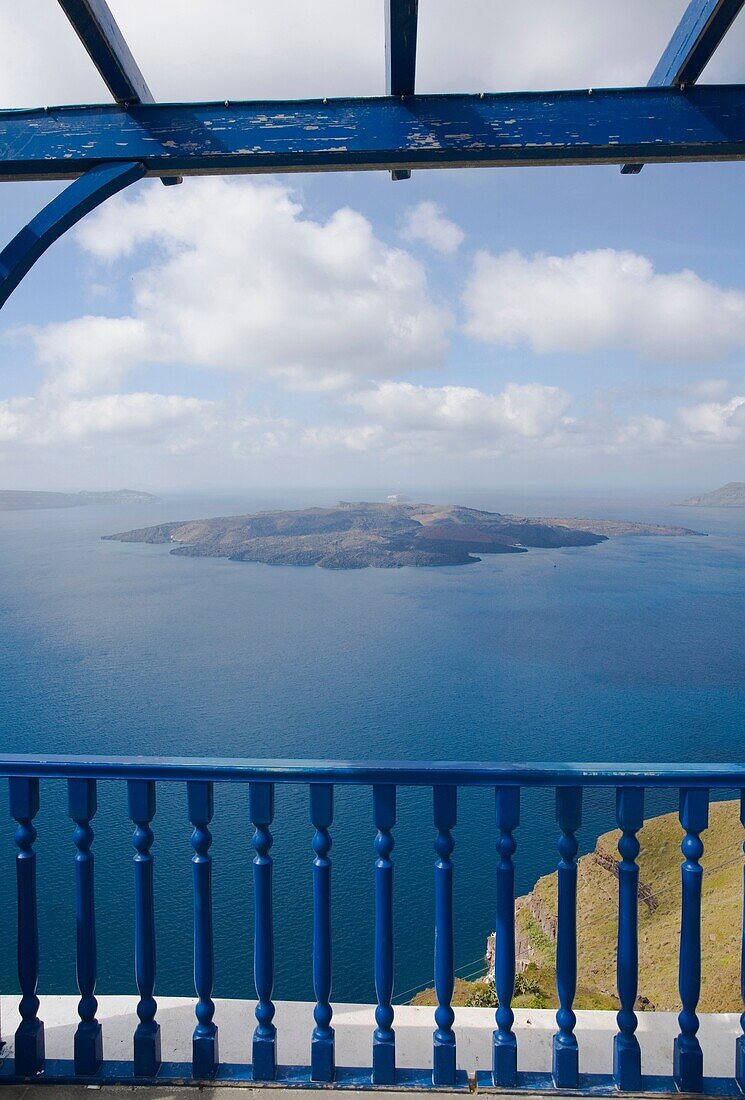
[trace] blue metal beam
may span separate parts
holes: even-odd
[[[417,36],[418,0],[386,0],[385,10],[386,20],[385,54],[386,58],[386,93],[397,98],[412,96],[415,91],[415,79]]]
[[[58,0],[61,6],[115,100],[124,105],[154,102],[154,98],[105,0]]]
[[[649,81],[650,86],[688,85],[696,82],[743,6],[744,0],[692,0],[682,18]]]
[[[105,0],[58,0],[61,6],[116,102],[124,106],[154,102],[154,98]],[[180,177],[163,177],[163,184],[170,185],[181,183]]]
[[[389,95],[400,98],[414,95],[415,84],[418,10],[418,0],[385,0],[385,38],[386,90]],[[410,178],[411,173],[407,170],[394,171],[391,176],[395,180]]]
[[[650,87],[667,87],[692,85],[696,82],[743,6],[745,0],[691,0],[648,83]],[[643,166],[639,164],[623,165],[623,174],[638,174]]]
[[[651,88],[482,95],[414,96],[403,101],[390,98],[223,104],[142,105],[125,109],[114,105],[0,112],[0,180],[72,178],[99,164],[143,161],[148,175],[365,170],[522,165],[731,160],[745,159],[745,85],[698,86],[687,90]]]
[[[51,201],[31,222],[26,225],[0,253],[0,307],[5,303],[12,292],[44,252],[65,232],[105,200],[145,175],[145,168],[140,162],[105,165],[90,169]]]

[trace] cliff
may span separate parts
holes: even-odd
[[[703,1012],[741,1012],[740,958],[742,926],[743,840],[738,801],[711,803],[709,829],[701,836],[705,844],[702,915],[702,990],[699,1008]],[[680,922],[680,845],[683,834],[676,813],[648,819],[640,833],[639,937],[639,1010],[679,1011],[678,948]],[[618,830],[601,835],[593,851],[578,860],[578,979],[577,1008],[618,1008],[615,983],[617,922]],[[529,1007],[555,1007],[555,961],[557,918],[557,885],[555,873],[541,878],[531,892],[516,900],[516,955],[519,977],[514,1004]],[[459,1004],[481,1003],[493,996],[493,985],[478,981],[459,983]],[[486,962],[489,982],[494,982],[494,935],[487,942]],[[430,990],[416,998],[416,1003],[429,1003]]]
[[[739,959],[742,913],[742,835],[738,801],[711,803],[709,828],[702,836],[705,846],[704,858],[702,943],[705,962],[703,969],[701,1011],[742,1011],[739,983]],[[677,984],[680,911],[680,843],[683,835],[676,813],[649,819],[640,832],[639,949],[639,1007],[673,1011],[680,1009]],[[606,996],[615,998],[615,958],[617,927],[617,844],[620,833],[614,830],[600,837],[593,852],[579,859],[578,886],[578,982]],[[531,964],[554,974],[557,903],[556,874],[541,878],[531,892],[516,902],[517,955],[521,969]],[[493,955],[493,936],[489,946]]]

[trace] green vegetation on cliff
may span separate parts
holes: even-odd
[[[702,1012],[741,1012],[740,977],[743,874],[743,832],[739,817],[739,801],[711,803],[709,829],[704,833],[702,929],[702,993],[699,1007]],[[650,818],[640,832],[639,951],[639,1010],[679,1010],[677,981],[680,916],[680,845],[683,834],[676,814]],[[617,870],[618,830],[600,836],[594,851],[579,859],[578,884],[578,977],[577,1008],[616,1008]],[[518,966],[522,968],[513,1005],[525,1007],[555,1007],[555,954],[557,903],[556,874],[541,877],[532,892],[516,902],[516,940]],[[458,982],[456,1005],[494,1003],[493,984],[486,981]],[[429,989],[415,998],[417,1004],[435,1003]],[[486,962],[493,967],[493,936],[489,939]]]

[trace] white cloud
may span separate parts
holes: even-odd
[[[84,316],[67,322],[56,323],[30,330],[36,349],[38,361],[50,371],[44,390],[51,395],[80,394],[108,392],[119,386],[135,363],[147,354],[149,334],[145,325],[139,320],[129,317],[114,318],[91,316]]]
[[[0,403],[0,445],[15,444],[46,447],[94,442],[98,440],[118,440],[141,446],[146,443],[167,450],[187,450],[214,425],[213,403],[189,397],[148,393],[119,393],[83,399],[49,400],[45,396],[8,399]]]
[[[506,346],[526,344],[538,353],[561,352],[585,353],[627,349],[654,359],[712,360],[745,345],[745,293],[724,289],[686,270],[670,274],[656,272],[651,260],[637,254],[606,249],[561,256],[538,254],[530,257],[513,250],[496,256],[484,251],[477,253],[463,298],[467,316],[465,330],[473,338]]]
[[[131,366],[144,359],[234,372],[248,379],[269,375],[294,388],[323,390],[348,384],[353,379],[391,376],[440,362],[446,350],[450,313],[431,299],[423,266],[404,250],[392,248],[376,237],[368,219],[348,208],[339,209],[323,222],[307,217],[295,192],[280,184],[202,178],[180,188],[143,187],[135,198],[116,198],[79,228],[76,239],[96,260],[113,261],[129,255],[135,246],[154,245],[148,265],[135,276],[130,318],[89,318],[41,330],[37,340],[48,360],[58,360],[66,377],[92,377],[113,369],[127,349]],[[89,349],[85,342],[90,328],[95,328],[95,340]]]
[[[673,435],[670,424],[662,418],[644,414],[636,414],[617,424],[616,429],[611,435],[613,444],[629,450],[638,449],[647,450],[665,446],[673,441]]]
[[[422,241],[441,254],[450,255],[457,251],[464,239],[464,234],[460,227],[446,217],[441,206],[431,201],[423,201],[413,207],[409,208],[406,212],[401,235],[408,241]]]
[[[521,385],[509,383],[501,393],[489,394],[474,388],[457,386],[427,387],[404,382],[384,382],[376,388],[351,397],[349,401],[387,429],[400,433],[411,431],[443,433],[468,439],[498,439],[504,436],[518,436],[532,438],[548,435],[563,423],[570,404],[569,395],[557,388],[535,384]]]
[[[325,436],[328,444],[343,448],[371,448],[385,453],[475,455],[521,452],[534,457],[542,452],[555,456],[605,454],[624,455],[669,456],[682,448],[715,448],[745,440],[745,397],[737,397],[726,403],[708,403],[671,410],[670,418],[639,412],[620,417],[610,406],[598,405],[593,411],[579,413],[568,393],[552,385],[509,383],[501,392],[490,393],[474,388],[453,386],[429,387],[397,382],[383,382],[373,389],[350,396],[346,402],[362,411],[366,432],[364,444],[346,442],[343,433]]]
[[[29,410],[33,408],[34,398],[16,398],[10,400],[0,401],[0,446],[18,442],[23,440],[26,433],[26,429],[29,422]]]
[[[119,393],[82,397],[51,395],[45,391],[34,397],[11,398],[0,402],[0,453],[5,461],[29,462],[39,454],[67,469],[89,454],[99,470],[119,461],[125,481],[129,470],[140,469],[153,481],[166,460],[185,463],[186,483],[209,470],[225,484],[241,479],[241,471],[284,469],[302,477],[329,460],[336,471],[341,460],[366,464],[412,461],[459,463],[509,455],[511,459],[550,462],[553,470],[564,462],[604,455],[669,461],[674,454],[722,451],[745,440],[745,397],[675,409],[668,419],[639,412],[623,418],[604,405],[580,414],[567,393],[551,385],[510,383],[496,393],[463,386],[431,387],[388,381],[328,404],[311,421],[271,411],[244,408],[240,402],[222,402],[150,392]]]
[[[362,453],[385,449],[390,441],[385,430],[381,425],[372,423],[349,426],[322,425],[303,429],[299,439],[303,450],[335,453],[341,452]]]
[[[737,396],[724,403],[709,402],[686,408],[680,409],[678,414],[681,422],[694,441],[708,443],[737,443],[745,441],[745,396]]]

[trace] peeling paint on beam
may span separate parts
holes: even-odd
[[[112,95],[118,103],[127,106],[139,103],[154,103],[154,98],[105,0],[57,0]],[[178,185],[182,180],[177,175],[162,178],[164,185]]]
[[[140,105],[126,110],[115,105],[0,112],[0,180],[41,180],[74,178],[95,165],[142,160],[149,175],[378,170],[520,165],[621,164],[631,161],[661,162],[745,159],[745,85],[696,86],[690,89],[648,88],[461,96],[413,96],[404,101],[389,98],[218,104]]]

